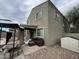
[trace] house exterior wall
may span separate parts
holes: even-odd
[[[60,42],[59,41],[62,36],[64,31],[63,32],[63,28],[62,24],[63,26],[62,17],[60,14],[55,8],[55,7],[51,5],[51,2],[49,2],[48,7],[48,33],[49,37],[48,35],[49,40],[45,41],[48,42],[45,44],[50,45],[52,45],[58,43],[56,42]]]
[[[27,22],[28,25],[32,25],[40,27],[47,27],[48,26],[47,22],[48,23],[47,19],[48,21],[48,3],[49,2],[45,3],[41,5],[38,7],[32,9],[32,11],[29,16]],[[38,18],[36,17],[38,13],[42,13],[39,15],[38,14]]]
[[[42,29],[41,33],[46,41],[48,38],[48,2],[47,2],[43,4],[38,7],[34,8],[31,13],[28,19],[27,24],[30,25],[38,26],[38,28],[42,28]],[[36,19],[37,13],[42,13],[37,17]]]
[[[63,26],[62,22],[60,18],[62,18],[62,15],[61,17],[60,13],[56,12],[58,11],[49,3],[51,2],[46,2],[42,4],[32,10],[31,14],[30,14],[28,19],[27,22],[28,25],[34,25],[39,27],[37,28],[43,28],[43,30],[42,34],[44,34],[43,37],[44,35],[45,43],[46,45],[50,45],[54,44],[59,41],[60,37],[62,37],[63,31],[63,29],[62,24]],[[37,13],[38,13],[40,12],[42,13],[38,16],[40,17],[37,17]],[[59,14],[58,18],[57,17],[56,13],[57,13]],[[60,19],[59,21],[58,19],[59,19]]]

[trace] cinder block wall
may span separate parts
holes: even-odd
[[[74,39],[67,37],[66,38],[62,38],[61,41],[61,47],[62,47],[69,50],[76,52],[78,52],[79,54],[79,40]]]
[[[75,52],[78,52],[79,54],[79,33],[66,33],[62,36],[69,37],[73,37],[75,39],[66,39],[68,38],[64,39],[61,39],[61,47],[71,50]]]

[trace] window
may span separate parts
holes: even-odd
[[[39,13],[36,14],[36,19],[38,19],[38,15]]]
[[[37,36],[45,37],[44,36],[44,29],[40,28],[42,29],[38,29],[37,32]]]
[[[37,36],[41,36],[41,33],[39,28],[37,31]]]
[[[61,22],[61,17],[59,13],[56,14],[56,15],[59,22]]]
[[[36,20],[43,18],[42,17],[42,11],[40,11],[36,13]]]

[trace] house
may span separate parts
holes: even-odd
[[[26,35],[30,37],[28,38],[34,38],[32,37],[40,36],[44,38],[45,42],[45,44],[49,46],[50,45],[57,44],[55,43],[59,42],[60,38],[63,36],[65,25],[63,24],[67,24],[65,22],[66,19],[61,13],[54,5],[50,0],[47,1],[39,5],[32,9],[32,10],[29,16],[27,21],[27,25],[33,26],[37,26],[38,27],[31,29],[33,30],[28,30],[27,32],[28,34]]]

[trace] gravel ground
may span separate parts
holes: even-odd
[[[3,54],[1,51],[0,53],[0,59],[9,59],[9,54]]]
[[[56,45],[52,47],[44,47],[33,52],[33,50],[36,50],[32,48],[32,53],[27,54],[25,51],[23,54],[22,54],[17,58],[15,59],[79,59],[79,53],[74,52],[66,49],[61,48],[59,45]],[[33,48],[37,48],[39,47],[35,47]],[[29,51],[31,51],[30,49]],[[26,54],[25,55],[25,53],[26,53]]]

